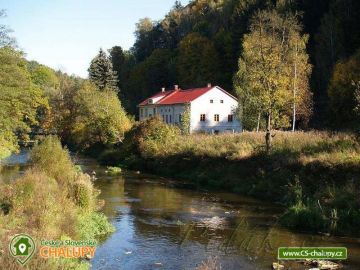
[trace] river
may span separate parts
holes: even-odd
[[[101,190],[100,198],[106,202],[102,210],[116,228],[115,232],[102,240],[91,262],[93,269],[194,269],[210,257],[216,257],[223,270],[232,269],[270,269],[272,263],[276,261],[278,247],[297,246],[330,246],[347,247],[349,259],[344,262],[344,269],[360,269],[360,238],[331,237],[291,231],[278,225],[277,220],[283,209],[271,204],[229,193],[219,192],[198,191],[191,189],[184,184],[157,176],[126,171],[118,175],[108,175],[106,168],[99,165],[92,159],[81,157],[76,159],[85,172],[96,172],[95,186]],[[12,181],[26,169],[27,152],[23,152],[19,155],[14,155],[3,162],[1,173],[4,182]],[[298,262],[286,263],[287,269],[308,269]]]

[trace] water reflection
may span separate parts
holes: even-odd
[[[112,177],[103,173],[100,168],[97,174],[99,179],[96,183],[97,187],[102,190],[101,198],[106,201],[104,212],[111,220],[117,230],[97,251],[95,258],[92,262],[93,269],[157,269],[156,263],[163,263],[162,269],[193,269],[209,256],[217,256],[224,269],[268,269],[277,256],[277,248],[281,246],[347,246],[351,258],[348,270],[360,264],[360,247],[357,239],[353,239],[326,237],[291,232],[278,226],[277,221],[282,209],[264,203],[230,194],[201,192],[172,186],[165,181],[148,176],[140,176],[128,172],[120,176]],[[305,269],[302,265],[293,262],[292,269]]]
[[[24,173],[24,172],[28,166],[29,154],[29,150],[24,149],[18,154],[14,154],[7,158],[0,160],[0,181],[7,183],[17,178]]]

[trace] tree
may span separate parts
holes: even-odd
[[[112,64],[113,70],[114,71],[116,72],[118,80],[118,86],[121,90],[122,89],[122,85],[123,83],[121,79],[121,75],[124,67],[125,60],[125,56],[124,52],[120,46],[114,46],[109,50],[109,54],[110,54],[109,58]]]
[[[31,82],[30,75],[27,70],[27,63],[22,52],[9,47],[0,48],[0,145],[3,144],[12,145],[12,149],[16,149],[19,141],[26,143],[29,139],[29,134],[32,128],[39,125],[37,110],[42,106],[46,109],[49,109],[47,100],[43,95],[42,91]]]
[[[15,38],[11,37],[10,34],[13,31],[10,29],[5,25],[0,24],[0,48],[5,47],[10,47],[10,46],[14,47],[16,46],[16,42]],[[6,13],[5,10],[0,10],[0,19],[6,17]]]
[[[156,49],[146,60],[138,64],[132,71],[129,77],[125,97],[132,101],[131,112],[135,109],[137,104],[146,98],[160,91],[161,87],[169,87],[174,84],[175,78],[175,70],[173,58],[173,55],[170,50],[164,49]]]
[[[133,69],[135,65],[135,59],[131,52],[122,50],[121,46],[114,46],[109,50],[110,56],[109,58],[112,63],[114,72],[115,71],[117,75],[118,84],[117,82],[118,88],[122,90],[119,94],[119,98],[122,102],[122,104],[127,112],[133,113],[135,109],[136,105],[132,97],[131,92],[135,89],[126,87],[128,86],[130,74]]]
[[[45,66],[41,65],[38,66],[38,67],[34,69],[31,73],[31,79],[33,83],[44,91],[44,93],[49,94],[55,92],[59,87],[59,83],[58,79],[55,74],[55,72],[51,69]]]
[[[215,81],[216,83],[220,72],[219,67],[220,59],[212,41],[205,37],[197,33],[192,33],[185,37],[178,45],[178,53],[176,62],[176,66],[178,73],[178,79],[181,87],[187,88],[204,86],[209,82]]]
[[[322,16],[320,26],[316,25],[317,31],[314,36],[314,51],[313,56],[315,71],[313,76],[314,80],[314,93],[316,97],[316,104],[317,118],[320,120],[327,119],[333,122],[333,114],[328,114],[330,104],[330,112],[334,111],[331,107],[333,102],[327,94],[331,91],[329,87],[333,72],[335,66],[339,60],[341,61],[348,58],[356,52],[360,47],[360,27],[358,27],[358,23],[360,12],[360,1],[354,0],[345,0],[341,1],[335,0],[321,2],[329,4],[328,11]],[[318,8],[311,0],[311,6]]]
[[[90,81],[96,85],[100,91],[102,91],[106,88],[118,92],[117,79],[116,72],[113,71],[113,67],[111,62],[108,58],[105,52],[101,49],[100,50],[98,56],[95,57],[92,61],[89,68],[89,77]]]
[[[187,104],[184,111],[180,116],[180,129],[182,134],[184,135],[188,135],[190,134],[191,110],[189,105]]]
[[[258,11],[251,20],[250,33],[245,35],[243,41],[243,51],[239,63],[239,71],[235,77],[234,81],[239,83],[235,86],[240,93],[241,101],[249,104],[240,104],[245,108],[253,112],[258,112],[255,116],[266,116],[266,141],[267,151],[271,150],[272,133],[273,128],[286,127],[290,127],[291,105],[297,104],[300,94],[304,95],[308,91],[295,91],[301,87],[297,84],[299,74],[295,76],[295,67],[303,66],[307,68],[307,57],[304,49],[300,49],[299,45],[301,40],[306,43],[306,37],[300,35],[301,27],[298,23],[296,17],[289,14],[281,16],[274,10]],[[304,71],[301,80],[307,80],[308,72]],[[243,83],[243,87],[238,86]]]
[[[297,119],[301,119],[306,126],[312,114],[313,101],[312,103],[312,94],[309,88],[309,79],[312,69],[312,67],[309,62],[309,57],[306,51],[306,47],[309,36],[307,35],[301,35],[300,32],[302,30],[301,26],[296,24],[295,18],[290,18],[291,28],[295,27],[295,29],[290,29],[289,36],[289,45],[287,59],[286,59],[289,70],[288,71],[291,78],[289,88],[292,89],[293,96],[292,107],[292,131],[295,131]]]
[[[347,125],[350,127],[355,123],[354,112],[354,108],[356,107],[355,90],[353,86],[351,85],[352,83],[360,80],[360,50],[352,56],[346,60],[338,61],[334,68],[332,76],[329,84],[328,91],[328,95],[330,99],[330,110],[329,119],[338,127],[343,127]]]
[[[131,123],[124,110],[115,92],[106,88],[101,91],[97,90],[97,87],[86,82],[81,89],[77,93],[74,98],[76,110],[73,116],[72,139],[75,144],[82,150],[86,149],[96,144],[107,146],[121,143],[125,132],[131,127]]]
[[[353,82],[353,86],[355,87],[355,100],[356,104],[355,111],[357,114],[359,118],[360,116],[360,81],[356,81],[358,82]]]

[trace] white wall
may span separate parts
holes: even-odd
[[[153,114],[153,110],[155,107],[155,114],[157,114],[161,116],[164,120],[165,123],[167,118],[167,123],[171,125],[178,125],[179,123],[179,115],[183,113],[185,109],[184,105],[182,104],[174,104],[172,105],[149,105],[143,106],[139,108],[139,121],[143,120],[151,115],[151,116],[155,115]],[[143,109],[143,115],[141,115],[141,109]],[[171,122],[170,120],[171,117]]]
[[[235,111],[238,105],[237,101],[219,89],[215,87],[203,95],[191,102],[191,121],[190,128],[191,132],[197,132],[204,131],[210,133],[217,131],[220,133],[227,132],[235,132],[237,133],[242,132],[242,125],[240,121],[236,119],[236,115]],[[206,118],[204,122],[200,121],[200,114],[205,114]],[[214,120],[214,114],[219,114],[219,123]],[[233,122],[228,122],[228,115],[233,115]],[[213,100],[213,103],[210,103],[210,100]],[[223,99],[223,103],[219,102]]]

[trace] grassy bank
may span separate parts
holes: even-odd
[[[72,239],[76,240],[85,239],[93,239],[97,236],[111,232],[113,228],[108,222],[106,217],[98,211],[101,204],[97,198],[99,191],[94,188],[89,176],[83,173],[72,163],[68,151],[62,148],[58,138],[49,136],[41,144],[34,147],[31,153],[31,168],[26,171],[23,176],[10,184],[0,184],[0,265],[5,269],[15,269],[18,265],[15,258],[11,257],[8,251],[9,241],[13,235],[20,233],[26,233],[32,236],[39,244],[41,239]],[[61,260],[47,260],[41,259],[36,252],[33,258],[22,268],[27,269],[88,269],[90,265],[84,261],[67,259]]]
[[[307,230],[345,234],[356,234],[360,225],[360,147],[359,143],[354,135],[342,133],[333,134],[326,132],[277,132],[271,153],[265,153],[264,133],[254,133],[246,132],[242,134],[213,136],[203,135],[181,136],[176,130],[172,130],[153,119],[147,122],[137,124],[127,136],[124,145],[120,151],[108,152],[102,157],[105,162],[114,161],[122,166],[132,169],[149,171],[154,173],[188,181],[200,188],[212,188],[228,190],[281,204],[288,208],[281,219],[283,224],[303,230]],[[159,129],[163,135],[159,137]]]

